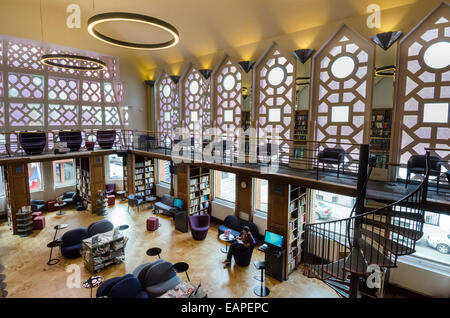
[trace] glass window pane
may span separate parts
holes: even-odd
[[[54,186],[58,187],[59,186],[64,186],[73,185],[75,182],[75,167],[73,159],[68,159],[64,160],[54,161],[53,164]]]
[[[336,106],[332,107],[331,121],[334,122],[348,122],[349,120],[349,107],[347,106]]]
[[[110,155],[109,158],[109,179],[112,180],[119,180],[123,179],[123,158],[116,155]]]
[[[43,184],[42,173],[41,164],[39,163],[29,163],[28,166],[29,186],[31,192],[43,190]]]
[[[254,181],[254,209],[258,211],[267,213],[268,209],[268,180],[255,178]]]
[[[449,103],[426,103],[424,104],[423,115],[423,122],[426,123],[448,123]]]
[[[159,161],[159,167],[158,171],[159,177],[159,183],[169,183],[169,185],[171,181],[170,166],[170,161],[160,160]]]
[[[217,198],[231,202],[235,203],[235,195],[236,195],[235,191],[236,175],[232,173],[225,172],[219,171],[214,171],[215,177],[214,179],[215,183],[215,198]]]
[[[312,201],[311,208],[312,206],[311,217],[311,223],[319,223],[342,219],[350,217],[351,212],[355,202],[355,198],[351,197],[323,191],[313,190],[312,193]],[[342,229],[336,231],[339,232],[344,233],[346,229],[342,228]]]

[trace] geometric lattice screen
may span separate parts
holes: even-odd
[[[324,143],[320,148],[343,148],[352,158],[357,160],[359,156],[359,146],[350,144],[358,144],[367,143],[369,139],[372,98],[373,76],[375,49],[374,45],[354,31],[344,25],[338,31],[315,55],[313,59],[313,94],[312,105],[313,139]]]
[[[242,97],[242,93],[241,91],[242,85],[241,81],[242,75],[238,67],[231,62],[231,60],[227,59],[223,63],[214,76],[214,85],[215,89],[213,113],[214,122],[213,126],[218,129],[217,133],[224,135],[228,133],[232,136],[237,132],[236,130],[241,127]]]
[[[283,55],[277,47],[277,45],[273,45],[267,53],[258,63],[254,72],[255,80],[255,102],[253,112],[255,114],[256,126],[259,146],[266,142],[265,136],[270,136],[272,132],[278,131],[279,138],[284,139],[277,141],[275,140],[271,143],[278,144],[280,153],[289,154],[292,147],[291,136],[293,131],[295,100],[295,68],[296,62],[293,56],[289,55]],[[289,156],[282,156],[280,161],[287,164]]]
[[[416,154],[425,154],[425,147],[450,149],[449,105],[450,101],[450,8],[448,4],[443,4],[435,10],[419,25],[402,40],[399,49],[399,74],[397,80],[398,97],[396,106],[397,114],[400,124],[399,139],[397,152],[401,164],[406,164],[410,156]],[[432,155],[437,155],[444,160],[444,166],[449,167],[447,162],[450,158],[450,153],[446,151],[434,151]]]
[[[50,141],[54,133],[61,129],[96,129],[104,127],[123,127],[127,125],[128,107],[119,106],[123,98],[123,93],[119,78],[117,59],[109,56],[99,57],[108,65],[105,71],[82,72],[46,66],[40,63],[40,59],[43,54],[56,53],[81,54],[75,50],[67,48],[56,49],[45,43],[0,36],[0,133],[7,132],[33,130],[48,131]],[[7,134],[4,140],[2,136],[2,142],[9,142],[12,152],[20,149],[17,145],[17,136],[13,134]],[[70,60],[62,60],[62,64],[72,64]],[[5,147],[0,147],[0,154],[5,151]],[[48,150],[54,144],[49,141]]]
[[[157,86],[157,108],[156,118],[158,125],[158,131],[160,134],[160,141],[164,143],[164,139],[167,136],[171,137],[173,135],[173,131],[178,125],[179,112],[178,105],[178,87],[166,73],[163,73],[159,82]]]
[[[197,138],[202,134],[204,102],[204,78],[198,71],[192,68],[183,81],[183,97],[182,126],[188,129],[191,134],[195,134]]]

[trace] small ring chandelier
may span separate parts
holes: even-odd
[[[119,12],[112,12],[108,13],[102,13],[91,17],[88,21],[88,32],[94,37],[106,43],[125,48],[145,50],[155,50],[173,47],[179,42],[179,34],[177,29],[169,23],[156,18],[140,14]],[[112,38],[101,33],[94,28],[101,23],[114,22],[116,21],[124,21],[147,24],[157,27],[169,33],[174,38],[166,42],[142,44],[138,43],[128,42]]]
[[[67,54],[47,54],[42,56],[40,61],[45,65],[52,67],[56,67],[73,70],[84,71],[101,71],[106,69],[106,63],[101,60],[79,55]],[[60,61],[65,60],[74,61],[79,64],[83,63],[87,66],[80,65],[76,65],[64,64],[56,61]]]

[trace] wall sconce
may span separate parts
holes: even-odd
[[[154,86],[155,82],[154,80],[145,80],[144,83],[149,86],[152,87]]]
[[[168,76],[171,78],[174,83],[174,84],[178,84],[180,77],[181,76],[172,75]]]
[[[207,81],[208,77],[209,78],[212,72],[212,70],[210,69],[200,69],[199,71]]]
[[[392,65],[388,66],[387,66],[376,68],[375,71],[375,76],[380,77],[394,77],[396,72],[396,66]]]
[[[248,73],[253,67],[255,63],[256,62],[250,61],[241,61],[239,62],[238,63],[238,64],[245,73]]]
[[[315,49],[301,49],[293,52],[294,56],[303,64],[304,64],[310,59],[312,55],[316,52]]]
[[[403,33],[400,31],[392,31],[388,32],[382,33],[377,34],[371,38],[372,40],[384,50],[388,50],[400,37]]]

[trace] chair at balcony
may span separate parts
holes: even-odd
[[[158,148],[158,142],[154,136],[142,135],[140,135],[139,138],[139,149],[145,150]]]
[[[19,141],[24,151],[29,155],[37,155],[42,153],[46,145],[47,138],[46,137],[46,133],[44,132],[23,132],[19,133]]]
[[[323,171],[325,168],[325,164],[330,164],[337,165],[337,175],[339,178],[340,172],[340,167],[342,164],[342,172],[344,175],[344,169],[345,153],[346,155],[345,150],[337,148],[325,148],[324,150],[320,151],[319,151],[317,159],[317,175],[318,177],[320,163],[322,163],[322,167]]]
[[[407,163],[407,176],[405,182],[405,189],[407,188],[409,183],[411,179],[411,173],[425,175],[426,173],[426,155],[412,155],[409,159]],[[437,193],[439,193],[439,186],[441,171],[441,159],[434,156],[429,156],[430,164],[430,176],[436,176],[437,188]]]
[[[80,149],[82,142],[82,136],[81,131],[60,131],[58,137],[59,135],[59,140],[62,142],[66,142],[67,146],[70,150],[72,152],[78,151]]]
[[[113,146],[116,138],[116,130],[98,130],[96,134],[97,143],[98,143],[102,150],[103,149],[112,149]]]

